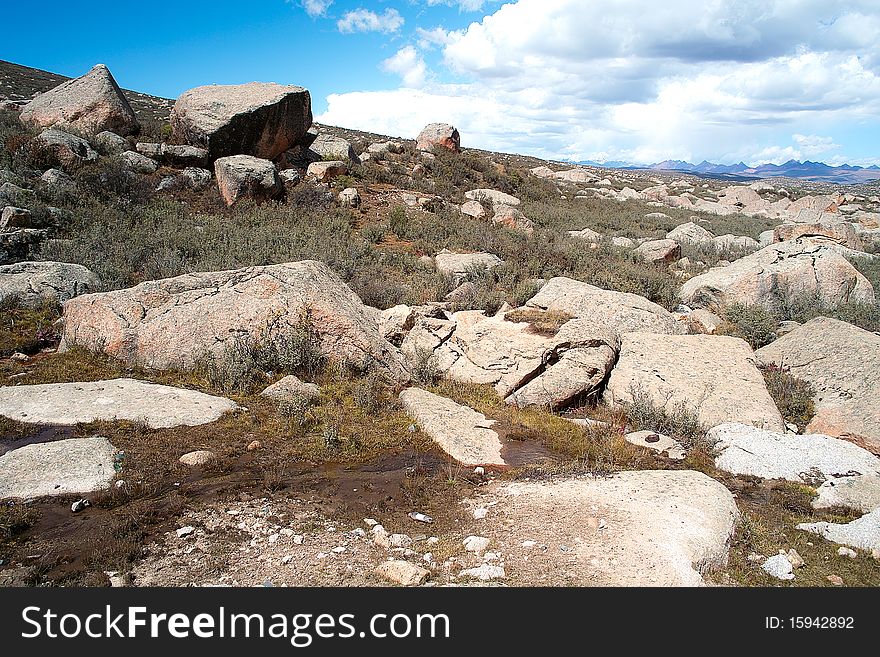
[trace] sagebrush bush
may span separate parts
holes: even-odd
[[[759,305],[741,304],[736,303],[726,307],[721,311],[724,322],[718,327],[717,334],[728,335],[742,338],[747,341],[754,350],[766,345],[776,339],[776,332],[778,321],[774,314]]]
[[[326,360],[321,350],[321,339],[314,327],[308,314],[303,313],[296,325],[281,333],[265,331],[257,337],[243,331],[226,342],[222,355],[204,354],[195,364],[195,372],[206,379],[212,388],[228,393],[249,394],[266,385],[270,376],[277,374],[292,374],[311,380],[323,369]]]
[[[705,428],[701,425],[695,408],[682,401],[669,407],[669,404],[658,404],[650,394],[638,385],[633,385],[629,391],[631,399],[621,405],[633,430],[650,430],[675,438],[687,448],[701,445],[705,439]]]
[[[808,425],[815,413],[813,398],[815,392],[811,384],[792,375],[789,368],[770,365],[761,369],[768,391],[786,422],[793,423],[802,431]]]

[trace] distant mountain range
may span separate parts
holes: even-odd
[[[855,184],[880,179],[880,166],[874,165],[867,167],[847,165],[833,166],[820,162],[790,160],[781,165],[771,164],[763,164],[751,167],[742,162],[731,165],[722,165],[705,161],[695,164],[679,160],[666,160],[652,165],[642,166],[616,161],[603,162],[585,161],[577,163],[608,168],[649,169],[664,171],[675,171],[711,177],[724,177],[748,179],[759,178],[785,177],[844,184]]]

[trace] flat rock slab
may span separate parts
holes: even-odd
[[[0,499],[15,498],[23,499],[40,497],[90,493],[108,488],[115,476],[114,457],[117,451],[104,436],[63,440],[29,445],[8,452],[0,457]]]
[[[755,356],[746,342],[738,338],[709,335],[667,335],[643,333],[627,333],[622,336],[619,359],[611,374],[605,393],[605,400],[612,404],[632,402],[634,393],[646,395],[653,403],[670,411],[682,404],[697,413],[700,423],[707,428],[727,422],[739,421],[779,432],[785,432],[785,424],[767,389],[762,375],[755,365]]]
[[[626,442],[654,451],[673,460],[683,460],[686,456],[686,452],[682,445],[677,441],[670,437],[653,431],[644,430],[626,434],[625,437]]]
[[[880,550],[880,508],[855,520],[844,524],[823,522],[798,524],[796,528],[818,534],[832,542],[866,550]]]
[[[513,584],[521,577],[529,581],[537,574],[523,572],[536,567],[541,575],[564,573],[564,583],[577,586],[703,586],[702,572],[726,564],[730,542],[739,514],[732,494],[720,483],[696,471],[623,471],[607,478],[582,477],[547,481],[494,483],[474,503],[493,510],[480,527],[481,534],[491,539],[494,549],[506,555],[506,576]],[[536,540],[548,548],[522,561],[523,540]]]
[[[21,305],[29,307],[38,307],[45,302],[62,303],[76,296],[96,290],[100,287],[100,282],[94,273],[81,265],[66,263],[43,261],[38,262],[28,261],[7,265],[0,265],[0,301],[10,297],[15,297]]]
[[[81,383],[67,383],[0,387],[0,414],[20,422],[63,425],[70,425],[105,420],[144,421],[149,428],[167,428],[179,426],[197,426],[215,421],[238,406],[231,400],[191,390],[161,385],[133,379],[115,379]]]
[[[452,400],[418,388],[409,388],[400,393],[400,398],[405,410],[419,425],[445,452],[464,465],[469,466],[487,465],[502,466],[508,465],[501,456],[502,444],[498,435],[491,427],[495,424],[494,420],[487,419],[484,415],[466,406],[459,405]]]
[[[756,352],[759,362],[787,367],[793,376],[809,382],[815,390],[814,401],[816,414],[808,426],[807,431],[841,437],[856,443],[875,453],[880,453],[880,336],[842,321],[820,316],[800,326]]]
[[[880,508],[880,476],[874,475],[857,475],[830,479],[817,488],[817,497],[813,500],[812,507],[819,509],[840,506],[848,507],[866,513]]]
[[[858,475],[880,476],[880,459],[864,449],[847,441],[821,434],[798,435],[777,433],[738,423],[727,423],[713,428],[707,434],[707,440],[715,443],[715,448],[719,453],[715,460],[716,467],[734,474],[756,476],[768,479],[781,479],[818,486],[829,480]]]

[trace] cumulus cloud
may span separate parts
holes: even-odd
[[[376,32],[391,33],[399,31],[405,22],[403,17],[396,9],[388,8],[381,14],[362,8],[347,12],[337,21],[338,30],[343,33],[368,32]]]
[[[405,87],[420,87],[424,81],[426,72],[426,64],[414,46],[404,46],[391,57],[383,61],[382,66],[383,70],[400,76]]]
[[[624,159],[645,163],[669,158],[751,162],[758,154],[770,158],[845,157],[833,139],[815,136],[828,125],[875,124],[880,113],[880,21],[875,0],[672,0],[662,3],[620,0],[610,3],[585,3],[581,0],[517,0],[459,31],[419,29],[414,42],[424,51],[439,46],[446,72],[459,80],[455,85],[426,84],[424,61],[415,50],[402,49],[382,67],[401,76],[405,87],[423,86],[419,89],[331,96],[322,122],[343,124],[413,135],[428,121],[455,121],[464,142],[487,148],[574,159]]]
[[[333,0],[302,0],[302,6],[308,15],[314,18],[324,16],[329,8],[333,4]]]

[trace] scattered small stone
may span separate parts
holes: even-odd
[[[427,540],[427,544],[430,545],[434,545],[440,542],[438,537],[429,537]]]
[[[276,533],[272,533],[274,534],[269,535],[267,541],[268,543],[272,544],[278,541],[280,537],[280,535]]]
[[[80,512],[91,505],[89,500],[83,498],[74,502],[71,506],[71,510],[74,514]]]
[[[179,462],[182,464],[193,467],[204,466],[214,460],[215,454],[209,450],[199,450],[195,451],[189,452],[179,457]]]
[[[463,540],[463,544],[467,552],[483,553],[486,550],[490,543],[488,538],[472,535],[467,537]]]
[[[344,546],[338,546],[332,549],[332,553],[340,554],[346,551],[348,549]]]
[[[481,466],[477,466],[478,467],[475,467],[473,473],[477,476],[485,476],[485,468]]]
[[[391,560],[382,563],[374,570],[374,574],[379,577],[403,586],[417,586],[423,584],[430,576],[430,571],[407,561],[399,560]]]
[[[483,507],[479,507],[473,510],[473,518],[476,520],[480,520],[486,518],[488,514],[488,508]]]
[[[253,440],[252,442],[248,444],[247,449],[247,451],[253,451],[261,449],[262,445],[261,441],[257,440]]]
[[[391,547],[396,548],[406,548],[410,546],[413,542],[411,537],[405,534],[391,534],[389,537],[389,542]]]
[[[304,536],[302,535],[294,535],[292,538],[293,543],[297,545],[302,545],[304,540]]]
[[[840,576],[836,575],[830,575],[826,577],[829,582],[835,586],[844,586],[844,581]]]
[[[484,564],[478,567],[464,570],[459,573],[459,578],[468,578],[477,579],[483,581],[488,581],[506,578],[505,569],[501,566],[488,564]]]
[[[364,518],[364,523],[370,528],[374,527],[380,523],[374,519],[370,518],[366,518],[365,520]]]
[[[786,555],[788,560],[791,564],[793,569],[797,569],[803,566],[805,562],[796,550],[790,549]]]
[[[355,536],[362,537],[366,536],[366,532],[361,528],[354,528],[350,533]]]
[[[767,559],[762,566],[762,569],[770,575],[781,580],[790,580],[794,579],[794,575],[792,571],[792,565],[785,554],[777,554]]]
[[[857,559],[857,553],[850,548],[842,546],[837,549],[837,554],[842,557],[848,557],[852,559]]]
[[[426,563],[430,563],[429,564],[433,562],[433,553],[429,552],[423,555],[423,559]]]
[[[604,529],[607,527],[607,523],[605,519],[599,519],[598,521],[597,528],[600,529]]]
[[[527,540],[522,542],[522,547],[529,549],[534,547],[537,546],[537,541],[531,540]]]
[[[747,556],[748,561],[755,563],[761,562],[765,560],[765,556],[756,553],[752,553]]]
[[[185,526],[176,530],[177,538],[183,538],[192,534],[195,532],[195,528],[192,526]]]
[[[418,512],[412,512],[407,515],[413,520],[424,523],[432,523],[433,519],[432,517],[422,513]]]
[[[25,354],[20,352],[16,352],[10,356],[10,360],[17,362],[27,362],[30,358]]]
[[[285,565],[289,564],[292,560],[294,555],[289,555],[289,554],[284,556],[281,560],[281,565]]]

